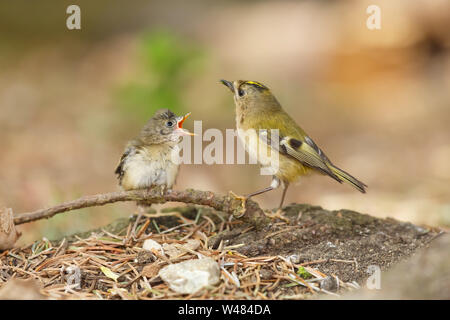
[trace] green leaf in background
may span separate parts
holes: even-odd
[[[142,34],[138,44],[139,72],[136,79],[125,85],[119,90],[120,104],[127,115],[134,116],[138,119],[150,117],[155,111],[161,108],[169,108],[176,113],[181,113],[186,110],[183,102],[182,95],[187,83],[197,76],[201,66],[201,62],[203,55],[202,50],[180,37],[172,33],[165,31]]]

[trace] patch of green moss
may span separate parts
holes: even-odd
[[[296,273],[302,278],[306,280],[307,279],[309,279],[313,277],[313,275],[308,272],[304,267],[300,266],[297,271]]]

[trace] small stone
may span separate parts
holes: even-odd
[[[170,258],[174,258],[178,256],[184,252],[182,251],[175,246],[176,245],[164,243],[162,247],[165,254],[169,256]]]
[[[220,279],[220,269],[218,263],[211,258],[204,258],[200,259],[190,260],[175,264],[168,265],[159,271],[159,275],[161,278],[173,291],[184,294],[191,294],[196,292],[205,286],[214,285],[218,283]]]
[[[300,263],[300,257],[296,254],[292,254],[294,255],[291,255],[287,257],[290,262],[296,264]]]
[[[325,244],[330,248],[336,248],[336,245],[329,241]]]
[[[186,250],[182,250],[182,248],[185,248],[189,250],[196,250],[200,245],[201,244],[199,240],[193,239],[188,239],[185,244],[170,244],[164,243],[162,246],[163,252],[171,258],[175,258],[180,255],[186,252]]]
[[[141,275],[146,277],[150,279],[156,276],[161,268],[160,267],[158,264],[154,263],[152,264],[146,265],[143,269],[141,273]]]
[[[158,251],[161,251],[161,245],[157,242],[151,239],[148,239],[144,241],[142,248],[149,251],[153,251],[151,250],[154,249]]]
[[[329,291],[336,291],[337,287],[337,282],[335,278],[329,276],[320,281],[320,288]]]
[[[188,240],[187,240],[186,244],[182,245],[184,247],[191,250],[196,250],[200,245],[201,244],[199,240],[195,239],[190,239]]]

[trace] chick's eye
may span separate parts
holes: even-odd
[[[166,122],[166,126],[169,127],[173,127],[174,123],[174,122],[169,120],[169,121]]]
[[[239,89],[238,92],[238,94],[241,98],[244,94],[245,96],[245,91],[243,89]]]

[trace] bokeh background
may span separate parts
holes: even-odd
[[[118,190],[114,170],[127,140],[135,136],[155,110],[166,106],[177,113],[192,112],[192,117],[184,126],[192,130],[192,120],[203,120],[203,128],[234,128],[234,105],[228,90],[218,83],[219,79],[248,79],[260,81],[270,87],[284,107],[322,148],[335,163],[369,185],[368,193],[364,195],[347,186],[321,176],[310,176],[288,191],[287,202],[306,202],[332,209],[346,208],[380,217],[391,217],[420,224],[450,227],[450,2],[446,0],[250,1],[114,1],[110,0],[82,1],[22,1],[0,1],[0,205],[13,208],[15,213],[30,211],[84,195]],[[181,170],[176,189],[189,187],[225,193],[230,190],[244,194],[266,186],[271,178],[260,176],[258,167],[253,165],[184,165]],[[135,211],[134,203],[121,203],[63,214],[51,219],[21,226],[23,244],[43,237],[52,238],[105,225],[118,217],[127,217]],[[81,8],[81,30],[66,29],[66,7],[77,3]],[[368,30],[366,9],[372,3],[381,7],[382,30]],[[280,190],[255,198],[264,207],[276,207],[281,194]]]

